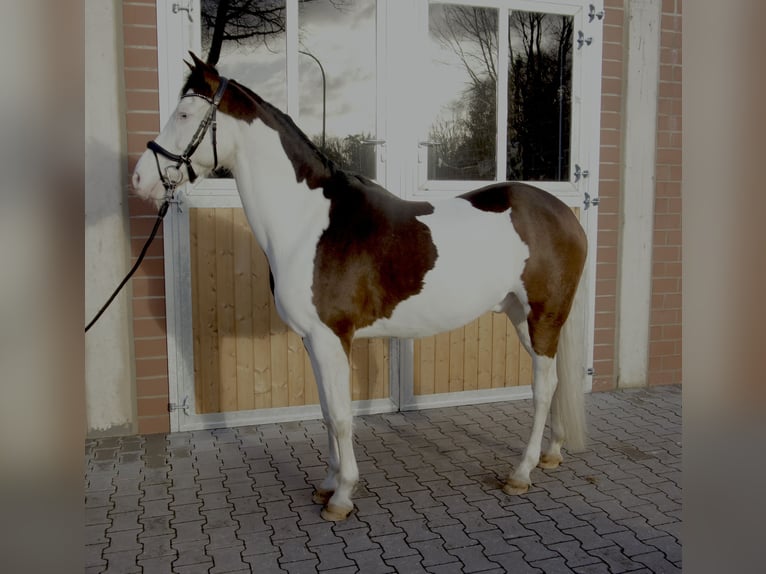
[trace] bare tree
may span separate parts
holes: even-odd
[[[286,15],[285,0],[202,0],[201,10],[203,23],[203,35],[211,42],[207,57],[207,64],[216,65],[220,58],[223,42],[242,42],[253,39],[264,40],[284,32],[286,28]],[[326,0],[337,9],[344,9],[352,0]],[[307,2],[317,0],[301,0]]]

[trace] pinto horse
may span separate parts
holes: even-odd
[[[352,493],[359,476],[353,446],[349,355],[355,337],[422,337],[457,328],[490,310],[508,314],[533,362],[534,423],[522,460],[502,488],[511,495],[528,491],[533,467],[554,468],[562,461],[561,448],[564,441],[573,452],[585,448],[584,370],[572,350],[582,336],[567,323],[586,259],[587,239],[574,213],[558,198],[529,185],[504,181],[449,199],[431,201],[405,201],[367,178],[340,169],[324,155],[287,116],[246,87],[226,78],[192,54],[193,62],[178,105],[169,121],[138,162],[131,180],[137,195],[161,203],[177,186],[222,166],[233,172],[248,221],[271,266],[275,304],[282,320],[304,340],[315,375],[330,448],[327,476],[313,494],[325,520],[344,520],[353,509]],[[541,456],[542,437],[549,410],[552,430],[548,450]]]

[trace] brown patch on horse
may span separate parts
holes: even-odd
[[[433,213],[434,207],[428,202],[410,202],[399,199],[368,179],[338,171],[324,189],[324,195],[331,201],[329,225],[319,239],[314,264],[313,301],[321,319],[341,340],[348,355],[354,332],[382,318],[390,318],[398,303],[422,291],[424,275],[436,265],[437,253],[429,228],[415,217]]]
[[[489,186],[460,196],[478,209],[500,213],[510,208],[513,226],[530,251],[522,276],[531,309],[527,318],[532,346],[536,353],[553,358],[557,350],[560,331],[569,313],[584,266],[587,252],[587,239],[584,231],[571,209],[553,195],[529,185],[517,183],[508,183]]]
[[[272,129],[278,132],[283,149],[293,165],[298,182],[306,181],[310,188],[316,189],[324,186],[324,182],[331,177],[335,167],[294,123],[292,119],[248,88],[234,80],[230,80],[219,106],[220,112],[249,123],[259,119]],[[194,65],[189,65],[191,71],[182,90],[182,95],[190,91],[211,99],[216,92],[221,80],[217,70],[199,59],[192,53]]]

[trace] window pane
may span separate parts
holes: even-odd
[[[218,68],[222,75],[231,77],[250,88],[262,97],[282,110],[286,110],[286,44],[285,35],[286,19],[285,0],[201,0],[201,33],[203,58]],[[230,177],[229,173],[217,173],[218,177]]]
[[[324,152],[341,167],[375,179],[375,145],[369,142],[376,139],[376,0],[312,0],[299,3],[299,125]]]
[[[430,64],[427,80],[422,87],[428,91],[428,101],[433,102],[428,110],[430,127],[428,137],[428,180],[493,180],[496,176],[496,146],[497,128],[496,99],[498,47],[498,11],[494,9],[447,4],[430,4],[429,9],[429,38]]]
[[[565,181],[569,179],[570,154],[573,21],[571,16],[515,11],[509,17],[510,56],[509,60],[507,180]]]

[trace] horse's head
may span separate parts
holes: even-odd
[[[153,200],[159,204],[168,192],[172,192],[177,186],[207,175],[219,166],[230,168],[234,152],[234,138],[230,123],[235,120],[226,115],[231,99],[226,78],[221,77],[215,69],[192,54],[194,64],[188,64],[191,71],[184,86],[178,105],[156,139],[147,144],[148,148],[137,162],[132,178],[133,188],[139,197]],[[223,113],[217,114],[219,108]]]

